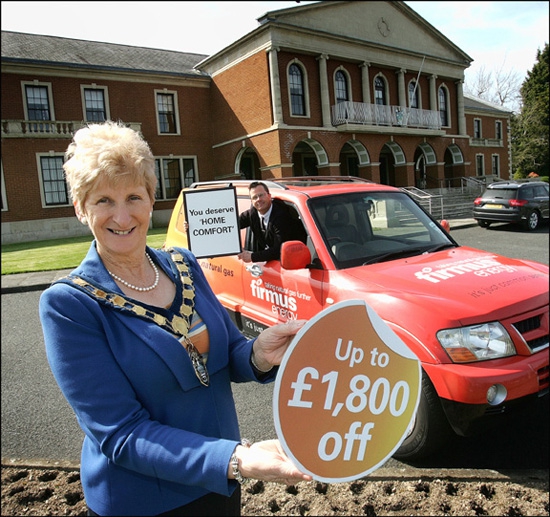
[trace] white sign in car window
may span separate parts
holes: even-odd
[[[190,251],[198,258],[212,257],[238,254],[242,251],[238,221],[238,212],[236,194],[234,186],[225,188],[201,189],[184,192],[184,198],[186,214],[186,219],[188,223],[188,242]]]

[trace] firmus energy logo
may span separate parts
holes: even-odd
[[[296,298],[287,293],[284,288],[278,288],[278,290],[265,287],[261,279],[253,279],[250,284],[252,296],[256,298],[272,304],[272,312],[279,314],[283,318],[288,320],[297,318],[296,314],[297,306]]]
[[[461,261],[456,263],[447,264],[437,269],[426,267],[414,275],[420,280],[426,280],[432,283],[436,283],[453,278],[457,276],[469,273],[473,273],[478,276],[485,277],[504,272],[512,272],[516,271],[516,267],[504,265],[493,258],[487,258],[483,259],[477,259]]]

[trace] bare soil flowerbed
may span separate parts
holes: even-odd
[[[368,478],[349,483],[329,484],[314,482],[303,483],[290,487],[270,483],[252,482],[244,487],[242,501],[242,516],[260,515],[299,516],[309,515],[426,516],[549,516],[548,476],[530,476],[526,474],[522,479],[514,477],[514,481],[488,479],[484,481],[446,478],[403,480],[393,478],[385,480]],[[82,493],[78,468],[43,468],[2,465],[2,477],[1,516],[86,516],[86,507]]]

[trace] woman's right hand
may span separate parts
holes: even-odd
[[[313,479],[310,475],[302,473],[292,462],[282,449],[279,440],[274,439],[258,442],[253,444],[249,447],[237,446],[235,453],[239,461],[239,469],[242,477],[285,484],[289,486],[297,483],[301,481],[310,481]],[[232,470],[230,465],[229,472]]]

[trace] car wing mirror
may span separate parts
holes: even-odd
[[[449,233],[451,228],[450,229],[450,225],[449,221],[444,219],[440,221],[440,225],[442,226],[445,231]]]
[[[293,240],[295,241],[287,241],[282,243],[281,250],[281,266],[285,269],[293,270],[306,268],[311,262],[311,253],[308,247],[301,241]]]

